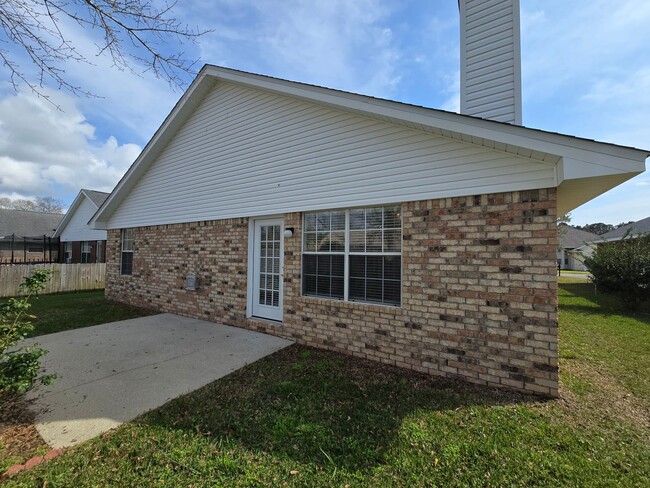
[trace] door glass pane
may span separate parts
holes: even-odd
[[[275,225],[273,226],[261,226],[260,230],[259,259],[259,286],[260,290],[259,297],[259,303],[268,306],[279,306],[280,270],[280,248],[281,244],[280,237],[280,226]]]

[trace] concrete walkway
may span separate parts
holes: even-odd
[[[251,331],[169,314],[162,314],[41,336],[25,342],[38,344],[50,352],[43,357],[42,363],[47,373],[57,373],[58,377],[51,386],[38,386],[27,395],[34,400],[32,406],[37,416],[36,427],[45,441],[54,448],[72,446],[94,437],[170,400],[205,385],[263,357],[290,345],[291,341]]]

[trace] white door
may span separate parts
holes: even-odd
[[[282,281],[283,265],[283,219],[266,219],[262,220],[255,220],[254,227],[254,237],[253,268],[252,272],[253,280],[252,315],[258,317],[279,321],[282,321],[282,307],[283,285]]]

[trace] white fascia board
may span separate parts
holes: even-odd
[[[562,157],[558,163],[557,170],[558,185],[566,180],[577,179],[581,179],[587,177],[595,177],[628,174],[630,178],[645,171],[645,160],[631,160],[626,158],[621,161],[620,158],[614,161],[620,166],[614,166],[611,162],[611,158],[609,164],[599,164],[568,157]]]

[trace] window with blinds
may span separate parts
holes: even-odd
[[[121,232],[121,275],[132,275],[134,247],[134,235],[133,229],[123,229]]]
[[[345,210],[313,212],[304,214],[303,231],[303,252],[302,285],[303,295],[399,306],[401,302],[401,244],[402,232],[400,206],[388,206]]]
[[[81,244],[81,263],[89,263],[90,261],[91,250],[91,246],[89,241],[82,241]]]

